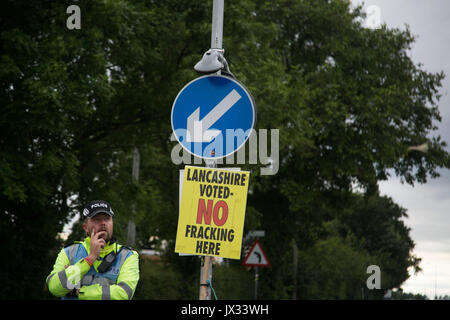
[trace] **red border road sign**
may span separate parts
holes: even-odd
[[[243,263],[241,263],[245,266],[266,267],[270,267],[270,263],[259,241],[257,240],[256,239],[251,248],[245,257]],[[256,262],[254,256],[256,256],[256,260],[259,260],[257,261]]]

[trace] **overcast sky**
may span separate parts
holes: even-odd
[[[393,176],[389,181],[380,184],[381,194],[392,197],[396,203],[407,209],[409,217],[404,220],[407,226],[411,228],[411,237],[416,242],[415,254],[423,259],[420,265],[424,272],[411,276],[402,287],[405,292],[426,294],[430,299],[434,298],[436,292],[438,296],[443,295],[450,295],[450,170],[440,170],[441,178],[429,180],[428,184],[411,186],[405,184],[401,184],[399,179]],[[441,91],[442,97],[439,104],[442,120],[438,132],[444,140],[450,143],[450,98],[448,93],[450,80],[450,0],[351,0],[355,4],[363,4],[369,19],[375,19],[366,22],[373,26],[376,21],[378,14],[381,21],[391,27],[404,29],[405,23],[409,25],[412,34],[417,36],[416,41],[410,53],[412,60],[416,63],[422,63],[425,70],[433,73],[444,71],[447,77],[443,82]]]

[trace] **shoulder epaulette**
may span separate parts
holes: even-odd
[[[80,244],[83,242],[79,241],[75,241],[70,243],[63,247],[66,248],[75,244]]]

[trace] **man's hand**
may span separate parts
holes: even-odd
[[[106,245],[106,241],[101,237],[107,235],[106,231],[102,231],[97,233],[93,229],[91,233],[90,248],[90,253],[88,257],[89,259],[92,263],[97,260],[100,254],[101,249],[103,249]]]

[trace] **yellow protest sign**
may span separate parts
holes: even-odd
[[[234,171],[223,169],[185,166],[181,200],[175,248],[175,252],[198,255],[213,256],[235,259],[240,259],[243,230],[249,180],[249,171]]]

